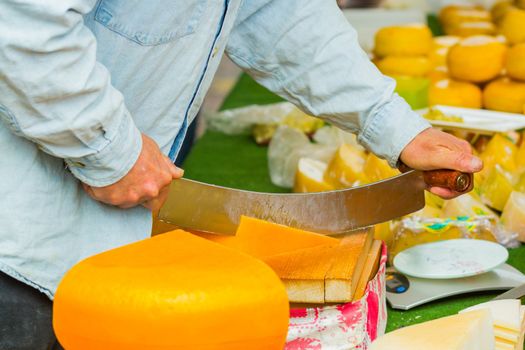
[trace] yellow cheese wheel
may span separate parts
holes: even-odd
[[[510,9],[514,8],[514,4],[512,0],[500,0],[493,5],[491,9],[491,13],[493,21],[497,24],[501,23],[501,22],[507,13]]]
[[[500,28],[500,32],[505,36],[510,44],[515,44],[525,42],[525,10],[521,9],[512,9],[507,12],[505,16],[501,22]]]
[[[398,56],[419,56],[428,54],[432,45],[432,34],[430,30],[427,26],[416,24],[413,25],[393,26],[384,27],[377,32],[375,38],[375,47],[374,52],[378,57],[383,57],[391,55]]]
[[[479,87],[471,83],[451,80],[452,79],[444,79],[432,83],[429,90],[429,105],[445,105],[472,108],[481,108],[482,104],[482,94]]]
[[[330,246],[339,244],[339,240],[335,238],[323,235],[265,221],[249,217],[242,216],[236,234],[238,246],[242,251],[255,257],[260,258],[286,253],[292,251],[326,245]]]
[[[465,37],[477,35],[492,35],[496,34],[496,26],[492,22],[484,21],[478,22],[464,22],[460,23],[456,26],[449,29],[449,34],[456,35],[461,37]]]
[[[440,13],[440,18],[443,29],[446,34],[453,34],[456,29],[460,26],[465,23],[474,22],[492,22],[492,17],[490,12],[484,9],[480,8],[456,6],[452,5],[444,8]]]
[[[428,56],[431,63],[433,67],[440,67],[446,65],[446,58],[448,54],[449,49],[454,45],[459,42],[461,38],[457,36],[439,36],[433,38],[433,45],[431,50]]]
[[[437,66],[432,69],[428,75],[428,79],[432,82],[448,79],[449,77],[448,73],[448,69],[446,65],[441,65],[443,66]]]
[[[521,43],[516,45],[509,49],[506,59],[506,65],[505,65],[508,76],[514,79],[518,80],[525,81],[525,43]]]
[[[239,349],[270,349],[281,350],[284,346],[288,327],[289,309],[285,288],[274,272],[262,262],[249,256],[221,246],[183,231],[177,230],[102,253],[89,258],[75,265],[63,278],[55,295],[53,325],[59,341],[66,350],[176,350],[199,349],[206,350]]]
[[[525,102],[525,82],[514,81],[507,78],[501,78],[490,83],[486,86],[483,92],[483,103],[486,109],[514,113],[522,113]]]
[[[488,81],[500,75],[504,66],[506,47],[502,42],[495,37],[480,35],[469,37],[464,39],[450,49],[447,58],[449,73],[451,77],[455,79],[478,83]]]
[[[382,73],[390,76],[395,75],[418,77],[426,76],[432,68],[432,64],[428,57],[424,56],[387,56],[380,60],[377,64],[378,67]]]

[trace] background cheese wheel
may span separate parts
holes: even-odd
[[[66,350],[139,350],[236,349],[268,349],[281,350],[284,346],[288,327],[289,309],[285,288],[274,272],[259,260],[183,231],[177,230],[90,257],[74,266],[62,280],[55,295],[53,326],[60,342]]]
[[[476,35],[492,35],[496,34],[496,26],[492,22],[482,21],[480,22],[463,22],[454,27],[449,29],[449,34],[458,36],[462,37],[466,37]]]
[[[429,105],[445,105],[472,108],[481,108],[482,104],[482,93],[480,88],[472,83],[456,81],[449,79],[443,79],[432,83],[429,90]]]
[[[500,31],[507,39],[510,44],[515,44],[525,42],[525,10],[519,9],[510,9],[505,15],[501,23],[500,27]]]
[[[508,76],[514,79],[525,81],[525,43],[520,43],[510,48],[507,54],[506,61],[506,69]]]
[[[483,92],[483,103],[486,109],[514,113],[522,113],[525,102],[525,82],[513,81],[507,78],[501,78],[490,83],[486,86]]]
[[[482,35],[468,37],[464,39],[457,44],[450,48],[447,58],[448,67],[450,75],[454,79],[467,81],[477,83],[488,81],[500,75],[504,66],[505,53],[507,48],[501,41],[494,37]]]
[[[428,57],[424,56],[388,56],[378,61],[377,66],[383,74],[390,75],[396,75],[418,77],[426,76],[432,68],[432,64]]]
[[[428,54],[432,46],[432,34],[430,30],[427,26],[416,24],[412,25],[385,27],[379,30],[375,37],[375,54],[380,57],[384,57],[389,55],[402,56],[419,56]]]

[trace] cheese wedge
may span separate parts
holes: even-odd
[[[374,240],[371,248],[367,256],[366,262],[358,282],[356,290],[354,294],[353,301],[357,300],[363,297],[365,293],[368,283],[374,277],[378,270],[380,261],[382,246],[382,242],[378,240]]]
[[[236,349],[282,350],[285,344],[289,319],[289,308],[285,288],[272,270],[259,260],[180,230],[176,230],[99,254],[82,261],[69,270],[59,285],[55,296],[53,314],[53,326],[59,341],[67,350],[172,350],[195,349],[209,350]]]
[[[294,183],[293,192],[298,193],[321,192],[329,191],[335,189],[333,186],[324,180],[324,174],[327,167],[326,163],[314,159],[302,158],[299,161]]]
[[[324,177],[325,181],[329,183],[336,188],[345,188],[352,187],[357,182],[362,182],[365,180],[363,171],[365,162],[365,153],[360,149],[348,144],[342,144],[339,148],[328,165],[326,172]]]
[[[236,234],[239,249],[246,253],[258,258],[262,258],[317,246],[323,245],[334,246],[338,244],[339,240],[335,238],[285,226],[253,218],[242,216]]]
[[[427,322],[399,329],[383,336],[379,338],[371,345],[370,350],[479,350],[492,350],[495,348],[493,328],[490,313],[486,310],[479,310],[442,318]]]

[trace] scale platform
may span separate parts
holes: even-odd
[[[417,278],[403,275],[392,268],[387,269],[386,276],[386,286],[387,288],[386,297],[391,307],[395,309],[408,310],[417,306],[436,300],[452,296],[474,292],[487,291],[504,291],[518,286],[525,283],[525,275],[518,270],[507,264],[501,266],[485,273],[470,277],[451,279],[433,279]]]

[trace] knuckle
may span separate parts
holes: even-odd
[[[144,196],[145,196],[148,198],[153,198],[157,197],[159,193],[159,189],[157,185],[156,184],[152,182],[149,182],[144,184],[143,191]]]

